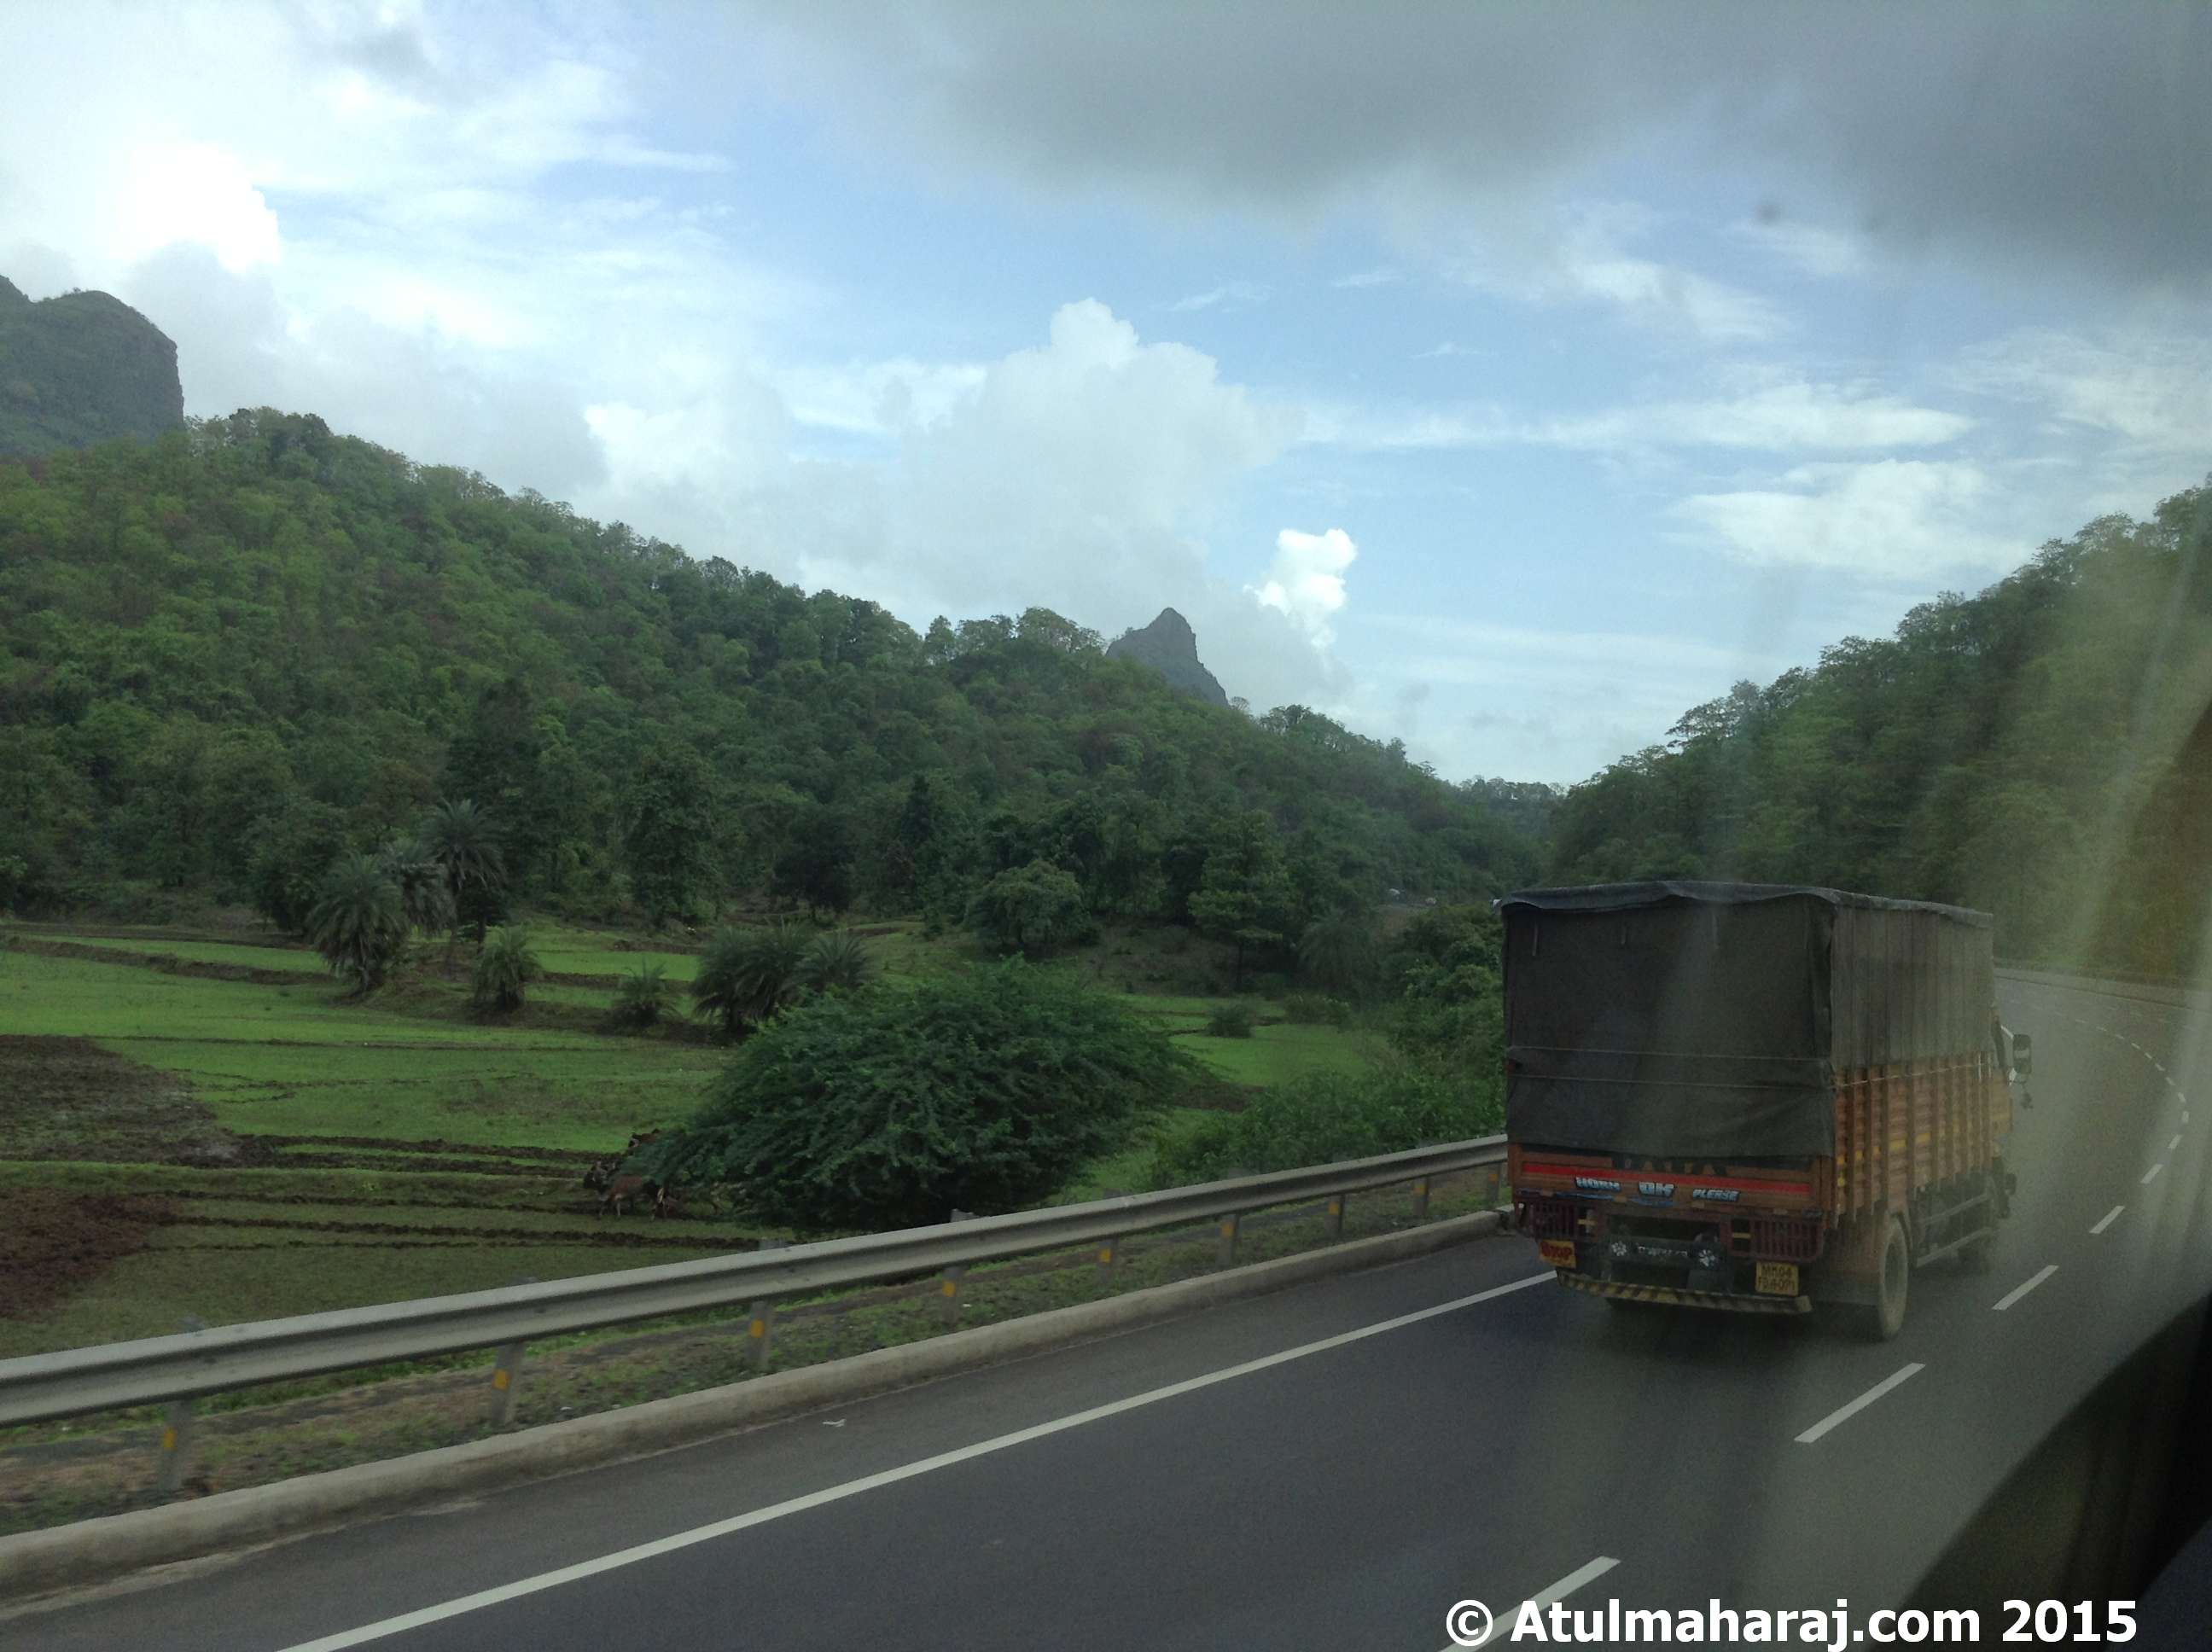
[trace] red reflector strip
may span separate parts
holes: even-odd
[[[1526,1175],[1542,1175],[1565,1178],[1591,1177],[1620,1181],[1625,1187],[1637,1180],[1670,1180],[1682,1186],[1811,1196],[1811,1181],[1790,1181],[1644,1170],[1624,1170],[1608,1167],[1576,1166],[1524,1162],[1521,1172]]]

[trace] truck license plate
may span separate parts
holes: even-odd
[[[1572,1268],[1577,1265],[1576,1246],[1572,1241],[1547,1239],[1540,1241],[1540,1259],[1545,1262],[1559,1267]]]
[[[1800,1294],[1799,1269],[1796,1264],[1759,1262],[1755,1266],[1755,1289],[1758,1293],[1790,1296]]]

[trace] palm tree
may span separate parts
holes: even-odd
[[[716,932],[706,947],[691,987],[695,1012],[719,1022],[726,1035],[734,1036],[745,1024],[762,1022],[799,995],[799,972],[808,951],[809,932],[798,923],[782,921],[756,928],[726,927]]]
[[[307,937],[334,973],[354,981],[363,994],[381,985],[405,942],[409,928],[399,888],[377,858],[355,853],[342,858],[325,878],[308,917]]]
[[[398,891],[405,920],[411,927],[428,934],[447,928],[453,920],[453,898],[441,865],[417,838],[404,837],[391,840],[378,854],[378,861]]]
[[[656,1023],[667,1009],[674,989],[665,977],[665,966],[657,963],[646,963],[620,978],[610,1017],[617,1025],[642,1029]]]
[[[864,985],[875,970],[872,956],[862,938],[848,929],[817,937],[802,957],[796,973],[798,984],[811,993],[855,989]]]
[[[1371,980],[1375,966],[1375,947],[1372,928],[1365,914],[1348,909],[1309,925],[1299,939],[1298,953],[1300,969],[1310,981],[1346,994],[1355,994]]]
[[[529,932],[525,926],[510,924],[490,929],[479,952],[473,974],[471,1001],[481,1012],[509,1013],[523,1005],[526,986],[543,974],[541,963],[531,947]]]
[[[424,847],[441,869],[456,925],[471,890],[489,894],[503,882],[505,872],[497,826],[471,799],[440,802],[426,819],[420,836]],[[480,918],[477,926],[481,941],[484,926]]]

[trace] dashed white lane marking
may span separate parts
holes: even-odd
[[[2088,1230],[2092,1236],[2101,1235],[2124,1212],[2124,1206],[2115,1206],[2110,1212]]]
[[[1547,1272],[1112,1401],[582,1562],[292,1646],[287,1652],[337,1652],[626,1566],[938,1471],[947,1467],[1434,1318],[1553,1280],[1554,1273]]]
[[[2057,1272],[2057,1265],[2047,1265],[1993,1305],[1993,1311],[2006,1311]]]
[[[2139,1185],[2147,1185],[2155,1178],[2165,1167],[2162,1161],[2150,1167],[2141,1178]]]
[[[1923,1364],[1911,1362],[1795,1437],[1797,1443],[1813,1444],[1858,1412],[1875,1403],[1924,1369]]]
[[[2183,1139],[2181,1134],[2177,1133],[2170,1140],[2167,1151],[2170,1154],[2178,1149]]]
[[[1540,1612],[1616,1567],[1620,1563],[1614,1558],[1599,1557],[1505,1612],[1498,1613],[1493,1620],[1497,1627],[1491,1638],[1500,1645],[1511,1639],[1511,1628],[1526,1607],[1534,1606]],[[1460,1643],[1455,1641],[1442,1652],[1457,1652]]]

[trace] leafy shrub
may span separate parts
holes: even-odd
[[[1208,1036],[1217,1037],[1250,1038],[1255,1018],[1255,1011],[1250,1005],[1240,1002],[1225,1004],[1217,1006],[1209,1016],[1206,1030]]]
[[[1240,1113],[1214,1114],[1191,1133],[1164,1143],[1155,1157],[1152,1178],[1154,1187],[1182,1186],[1235,1175],[1322,1164],[1480,1136],[1503,1127],[1502,1081],[1495,1073],[1448,1078],[1403,1063],[1359,1074],[1318,1072],[1261,1090]]]
[[[1285,1002],[1286,1019],[1294,1023],[1346,1026],[1351,1019],[1351,1005],[1343,1000],[1317,993],[1298,992],[1288,994]]]
[[[800,971],[811,945],[811,932],[799,924],[785,921],[752,928],[726,926],[716,932],[707,944],[691,987],[695,1012],[717,1023],[727,1036],[764,1021],[798,998],[801,990]]]
[[[1018,1208],[1048,1197],[1085,1161],[1126,1146],[1139,1119],[1204,1080],[1197,1064],[1108,996],[1013,963],[926,981],[908,993],[878,986],[816,998],[777,1017],[738,1050],[690,1124],[653,1148],[647,1172],[679,1182],[741,1186],[744,1204],[762,1219],[809,1228],[884,1228],[943,1220],[954,1207],[985,1213]]]
[[[623,975],[618,982],[610,1018],[615,1025],[641,1030],[656,1024],[672,1006],[675,989],[666,978],[665,964],[647,963]]]
[[[481,1012],[509,1013],[523,1005],[527,985],[539,978],[543,972],[539,959],[531,947],[528,929],[522,925],[508,924],[489,929],[477,958],[472,978],[471,1002]]]

